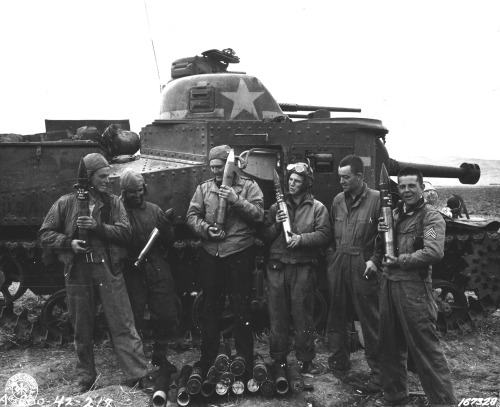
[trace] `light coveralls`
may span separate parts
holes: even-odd
[[[374,383],[379,384],[379,366],[377,354],[379,311],[379,285],[377,276],[373,272],[369,279],[362,276],[366,268],[366,261],[371,260],[380,267],[380,256],[375,246],[375,240],[378,234],[377,225],[380,209],[379,192],[369,188],[363,182],[363,188],[358,197],[347,208],[346,195],[343,191],[335,197],[332,203],[330,214],[333,230],[333,244],[327,249],[327,261],[328,265],[327,276],[330,304],[330,308],[327,323],[327,333],[332,351],[331,364],[335,370],[344,371],[350,368],[350,332],[355,311],[361,326],[365,344],[365,356],[371,371],[371,379]]]

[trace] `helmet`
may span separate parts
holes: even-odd
[[[435,190],[435,189],[432,184],[428,181],[423,181],[424,187],[424,191],[426,191]]]
[[[137,190],[142,187],[145,195],[147,195],[147,188],[143,176],[139,173],[127,167],[120,177],[120,188],[122,191],[122,197],[124,191],[131,190]]]
[[[83,158],[87,172],[87,175],[89,179],[96,171],[102,168],[110,167],[108,162],[102,154],[96,153],[89,153]]]
[[[431,183],[427,181],[422,182],[424,183],[424,189],[422,193],[422,194],[424,198],[425,202],[436,208],[437,208],[439,197],[435,189]]]
[[[305,181],[304,185],[305,189],[311,188],[314,180],[314,176],[313,171],[309,164],[301,162],[293,163],[287,165],[287,169],[288,173],[287,177],[288,179],[293,172],[304,177]]]

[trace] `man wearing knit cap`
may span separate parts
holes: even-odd
[[[131,228],[124,208],[119,198],[106,192],[111,169],[105,158],[96,152],[84,157],[90,188],[89,206],[90,216],[79,216],[79,203],[75,192],[62,196],[50,209],[38,234],[43,247],[55,249],[59,260],[63,263],[70,319],[75,332],[75,345],[77,356],[77,382],[79,391],[84,392],[97,385],[93,348],[96,307],[98,297],[102,304],[114,345],[119,365],[125,377],[125,384],[137,385],[145,391],[152,392],[154,384],[147,374],[147,362],[144,355],[142,343],[136,330],[122,272],[126,253],[125,245],[131,238]],[[87,241],[79,239],[78,229],[86,229],[88,234]]]
[[[124,204],[132,229],[132,239],[127,245],[129,259],[126,264],[124,276],[134,316],[135,325],[140,334],[144,331],[144,314],[147,303],[151,316],[149,320],[154,342],[153,347],[152,364],[159,366],[167,365],[173,374],[177,369],[167,361],[167,335],[175,333],[178,325],[176,307],[176,301],[175,284],[168,264],[164,257],[165,249],[174,239],[172,220],[155,204],[145,201],[144,197],[147,193],[147,188],[141,174],[131,170],[127,170],[120,176],[121,199]],[[136,268],[133,264],[142,250],[146,245],[155,226],[160,232],[160,238],[148,253],[146,258]]]
[[[202,314],[202,328],[201,362],[205,369],[214,362],[219,348],[220,328],[220,319],[224,307],[226,294],[231,294],[235,324],[234,333],[236,352],[245,358],[249,367],[253,354],[253,337],[250,319],[250,303],[255,252],[254,247],[255,224],[263,221],[263,194],[256,182],[235,173],[232,186],[222,186],[224,170],[230,149],[226,144],[212,148],[209,154],[209,164],[214,177],[202,183],[198,186],[190,203],[186,218],[187,223],[196,236],[202,239],[202,248],[199,255],[201,276],[201,283],[204,295],[204,302]],[[216,216],[220,197],[228,201],[224,230],[219,230],[215,225]]]

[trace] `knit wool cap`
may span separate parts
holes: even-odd
[[[123,192],[123,190],[136,190],[144,186],[145,183],[142,175],[128,168],[120,177],[120,188]]]
[[[214,159],[218,159],[224,161],[226,161],[228,157],[229,153],[231,149],[228,145],[221,145],[212,148],[209,153],[209,162]]]
[[[111,167],[110,166],[107,160],[101,154],[97,153],[90,153],[83,158],[86,168],[87,172],[87,176],[89,177],[96,171],[102,168],[109,167]]]

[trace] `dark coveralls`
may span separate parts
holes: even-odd
[[[79,379],[85,382],[92,382],[96,377],[93,348],[93,340],[97,297],[101,301],[112,338],[120,368],[128,381],[138,379],[147,375],[147,362],[144,355],[142,343],[134,325],[134,320],[122,273],[126,253],[125,244],[130,238],[130,225],[124,208],[118,197],[110,194],[102,193],[96,202],[91,215],[98,223],[97,229],[89,232],[89,244],[93,257],[93,262],[87,263],[84,254],[75,254],[71,248],[72,239],[78,238],[76,222],[78,215],[78,203],[75,193],[62,196],[52,207],[45,218],[39,233],[42,247],[53,248],[64,265],[64,270],[70,319],[75,332],[75,344],[77,355],[77,372]]]
[[[399,267],[385,267],[381,281],[380,302],[380,328],[379,332],[381,373],[384,395],[387,400],[398,400],[408,395],[407,376],[407,356],[410,349],[424,391],[431,405],[456,405],[457,401],[454,395],[451,382],[451,374],[436,332],[437,306],[432,292],[431,271],[431,264],[438,262],[444,256],[445,222],[440,214],[431,205],[425,204],[422,199],[416,210],[406,213],[399,209],[394,210],[395,235]]]
[[[265,240],[270,245],[267,272],[269,310],[271,330],[270,343],[270,355],[276,361],[284,358],[289,354],[288,343],[289,321],[291,315],[295,330],[295,349],[297,359],[302,362],[311,362],[315,356],[314,337],[315,329],[313,321],[313,317],[316,283],[316,267],[321,248],[327,245],[331,237],[331,229],[328,217],[328,211],[322,203],[314,199],[312,195],[307,193],[299,205],[295,205],[288,195],[286,199],[292,232],[301,236],[300,246],[294,249],[288,249],[284,238],[282,224],[276,222],[277,204],[273,204],[269,210],[266,221]]]
[[[201,280],[204,298],[202,329],[201,362],[207,366],[214,362],[219,348],[221,315],[224,308],[226,294],[230,293],[235,315],[235,325],[234,334],[236,351],[248,361],[253,358],[253,335],[251,325],[250,307],[252,287],[252,275],[255,263],[255,222],[263,222],[263,195],[257,183],[249,178],[241,177],[236,174],[232,186],[239,199],[233,204],[229,204],[226,215],[225,236],[224,240],[209,240],[208,227],[214,225],[218,206],[218,187],[213,179],[201,183],[197,188],[192,198],[186,217],[186,221],[192,232],[203,240],[199,258],[200,264]]]
[[[377,225],[380,209],[379,192],[368,188],[364,182],[362,192],[354,200],[344,192],[337,194],[332,203],[330,216],[333,227],[333,244],[327,251],[328,270],[327,275],[330,303],[330,307],[327,323],[327,334],[332,350],[332,355],[330,364],[333,369],[343,371],[350,368],[350,348],[349,333],[351,329],[353,318],[353,311],[356,311],[362,330],[365,343],[365,355],[372,374],[371,380],[375,383],[379,382],[379,366],[377,354],[379,310],[379,285],[377,277],[373,272],[369,279],[362,276],[366,268],[366,261],[372,260],[378,267],[381,263],[380,256],[375,246],[375,240],[378,233]]]
[[[156,204],[144,201],[139,207],[130,207],[124,202],[125,207],[132,229],[132,239],[127,246],[129,258],[124,273],[125,280],[133,312],[137,330],[142,333],[144,329],[144,314],[147,303],[150,314],[150,325],[153,336],[155,352],[166,352],[167,336],[176,332],[178,324],[177,315],[175,283],[171,273],[170,267],[164,256],[160,243],[167,245],[174,239],[173,229],[161,234],[159,240],[152,248],[137,270],[134,264],[138,256],[147,243],[152,230],[156,227],[158,218],[164,213]]]

